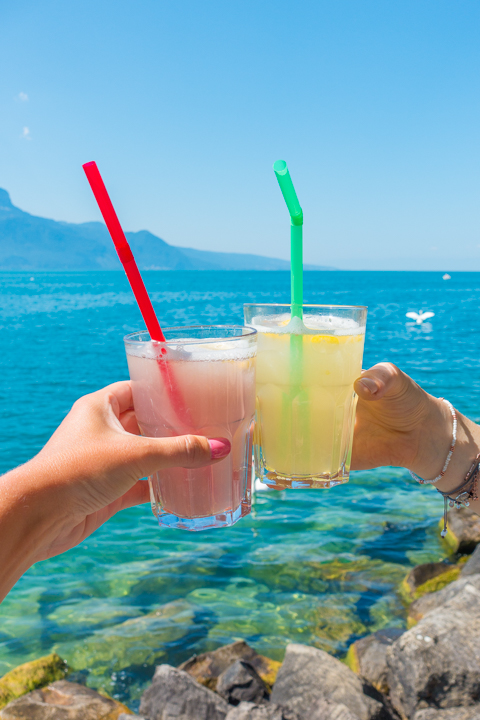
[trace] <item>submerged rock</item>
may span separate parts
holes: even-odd
[[[281,664],[282,663],[260,655],[244,641],[238,641],[209,652],[193,657],[180,665],[179,669],[189,673],[196,681],[212,690],[216,690],[218,677],[238,660],[243,660],[252,666],[266,685],[269,691],[272,687]]]
[[[123,622],[143,614],[138,607],[124,604],[120,599],[111,597],[93,598],[84,599],[69,599],[54,608],[47,616],[49,621],[57,624],[60,628],[68,628],[68,634],[83,637],[88,632]]]
[[[152,665],[166,655],[164,648],[166,644],[179,640],[188,633],[189,626],[193,623],[195,607],[184,600],[178,600],[166,604],[147,614],[94,633],[76,646],[68,657],[71,665],[78,670],[86,668],[94,675],[101,676],[134,665]]]
[[[288,602],[285,596],[280,603],[270,602],[275,599],[267,586],[252,582],[244,584],[236,579],[225,588],[214,587],[208,588],[199,588],[188,595],[186,599],[201,606],[204,613],[211,616],[212,622],[208,622],[208,634],[206,638],[209,650],[231,643],[233,638],[281,638],[285,637],[302,638],[315,626],[316,603],[312,603],[312,596],[296,592],[288,593]],[[274,645],[278,647],[284,644],[275,640]]]
[[[327,652],[333,652],[340,649],[346,651],[350,639],[363,635],[367,632],[367,628],[360,620],[352,606],[355,602],[360,600],[361,596],[357,596],[350,594],[347,602],[340,606],[338,595],[322,598],[315,612],[315,620],[314,633],[316,646]]]
[[[403,634],[387,651],[388,674],[387,678],[392,704],[403,717],[411,718],[417,711],[427,707],[439,709],[471,705],[478,701],[480,694],[480,591],[473,583],[467,583],[452,599],[429,613],[414,627]],[[442,593],[454,587],[449,585]]]
[[[480,574],[463,577],[463,572],[461,577],[443,589],[437,592],[427,594],[412,603],[409,608],[407,623],[409,628],[413,627],[418,622],[429,613],[457,596],[469,582],[480,591]]]
[[[63,680],[59,680],[41,689],[37,689],[11,702],[0,711],[0,720],[118,720],[120,715],[124,713],[128,718],[132,715],[129,709],[117,701],[103,696],[90,688]]]
[[[405,613],[405,605],[401,600],[396,589],[379,597],[369,608],[369,615],[370,621],[368,630],[366,631],[372,633],[389,626],[390,622],[395,619],[396,623],[400,622]]]
[[[353,643],[348,650],[346,661],[351,670],[365,678],[378,690],[383,693],[388,693],[387,674],[387,659],[386,661],[387,650],[395,640],[396,640],[403,634],[404,630],[397,628],[388,628],[378,631]]]
[[[455,580],[459,577],[461,569],[460,567],[442,562],[427,563],[416,566],[410,571],[402,583],[401,588],[401,593],[404,599],[408,602],[415,600],[428,593],[436,592]]]
[[[55,653],[24,664],[17,667],[9,672],[0,679],[0,708],[4,707],[10,701],[36,689],[45,686],[52,682],[63,679],[67,672],[67,663]]]
[[[237,660],[218,677],[216,692],[227,701],[230,705],[237,705],[242,701],[258,703],[268,700],[269,694],[265,684],[252,665],[242,660]]]
[[[381,695],[371,686],[364,682],[351,670],[345,665],[325,652],[313,647],[297,644],[289,644],[287,648],[284,661],[280,669],[272,693],[271,700],[297,713],[302,718],[310,720],[334,717],[334,710],[338,715],[338,719],[348,711],[351,717],[359,720],[388,719],[390,715],[381,700]],[[364,690],[368,691],[369,695],[365,694]]]
[[[480,543],[471,556],[465,564],[461,572],[461,578],[473,575],[480,574]]]
[[[225,720],[229,707],[225,700],[207,688],[197,683],[188,673],[168,665],[161,665],[156,668],[152,683],[143,694],[140,705],[140,713],[144,714],[149,720],[173,720],[177,718],[181,720]]]
[[[302,720],[297,714],[292,711],[273,703],[259,705],[251,702],[243,702],[228,712],[225,720]]]
[[[453,553],[457,553],[468,554],[472,553],[477,545],[480,544],[480,516],[472,511],[470,508],[463,507],[449,510],[448,517],[448,532],[445,538],[446,543]],[[439,525],[443,530],[443,518],[439,521]]]

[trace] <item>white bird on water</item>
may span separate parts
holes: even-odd
[[[435,313],[428,311],[420,311],[419,313],[415,312],[407,312],[405,317],[415,320],[416,324],[422,324],[426,320],[432,317],[434,317]]]

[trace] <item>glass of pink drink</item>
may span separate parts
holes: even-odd
[[[135,412],[142,435],[152,437],[170,437],[188,434],[228,438],[232,447],[228,456],[214,465],[195,469],[175,468],[159,471],[149,478],[152,509],[160,524],[194,531],[232,525],[251,511],[252,444],[255,410],[256,331],[251,328],[236,326],[191,326],[165,329],[166,342],[152,342],[147,332],[132,333],[124,338],[132,387]]]

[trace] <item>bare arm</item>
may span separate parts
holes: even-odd
[[[442,401],[427,393],[408,376],[391,363],[380,363],[363,373],[354,386],[359,397],[356,420],[352,460],[352,469],[363,469],[381,466],[400,466],[411,470],[422,478],[431,479],[437,476],[442,469],[452,440],[452,417],[448,406]],[[480,449],[480,426],[457,411],[458,426],[456,447],[445,475],[435,486],[444,491],[451,491],[460,485]],[[480,513],[480,499],[470,505],[475,512]]]
[[[68,415],[39,454],[23,465],[0,477],[0,601],[22,574],[35,562],[61,553],[78,544],[120,510],[149,501],[148,484],[139,479],[167,467],[200,467],[225,457],[230,451],[229,440],[190,436],[162,439],[141,437],[133,410],[130,383],[125,380],[79,399]]]

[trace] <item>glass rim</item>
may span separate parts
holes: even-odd
[[[368,306],[358,305],[343,305],[321,304],[303,304],[301,308],[331,308],[363,310],[368,310]],[[256,307],[283,308],[287,308],[291,309],[292,305],[291,303],[244,303],[243,307]]]
[[[155,341],[151,339],[147,329],[133,332],[128,334],[123,338],[125,345],[136,345],[151,342],[158,346],[176,344],[192,344],[199,343],[203,344],[223,342],[232,342],[247,338],[251,338],[257,335],[257,330],[249,326],[230,324],[228,325],[203,325],[177,326],[165,327],[163,332],[174,331],[181,331],[202,330],[221,329],[240,330],[245,331],[239,335],[221,336],[214,338],[174,338],[163,341]],[[148,340],[137,339],[133,341],[133,337],[137,337],[141,335],[148,335]]]

